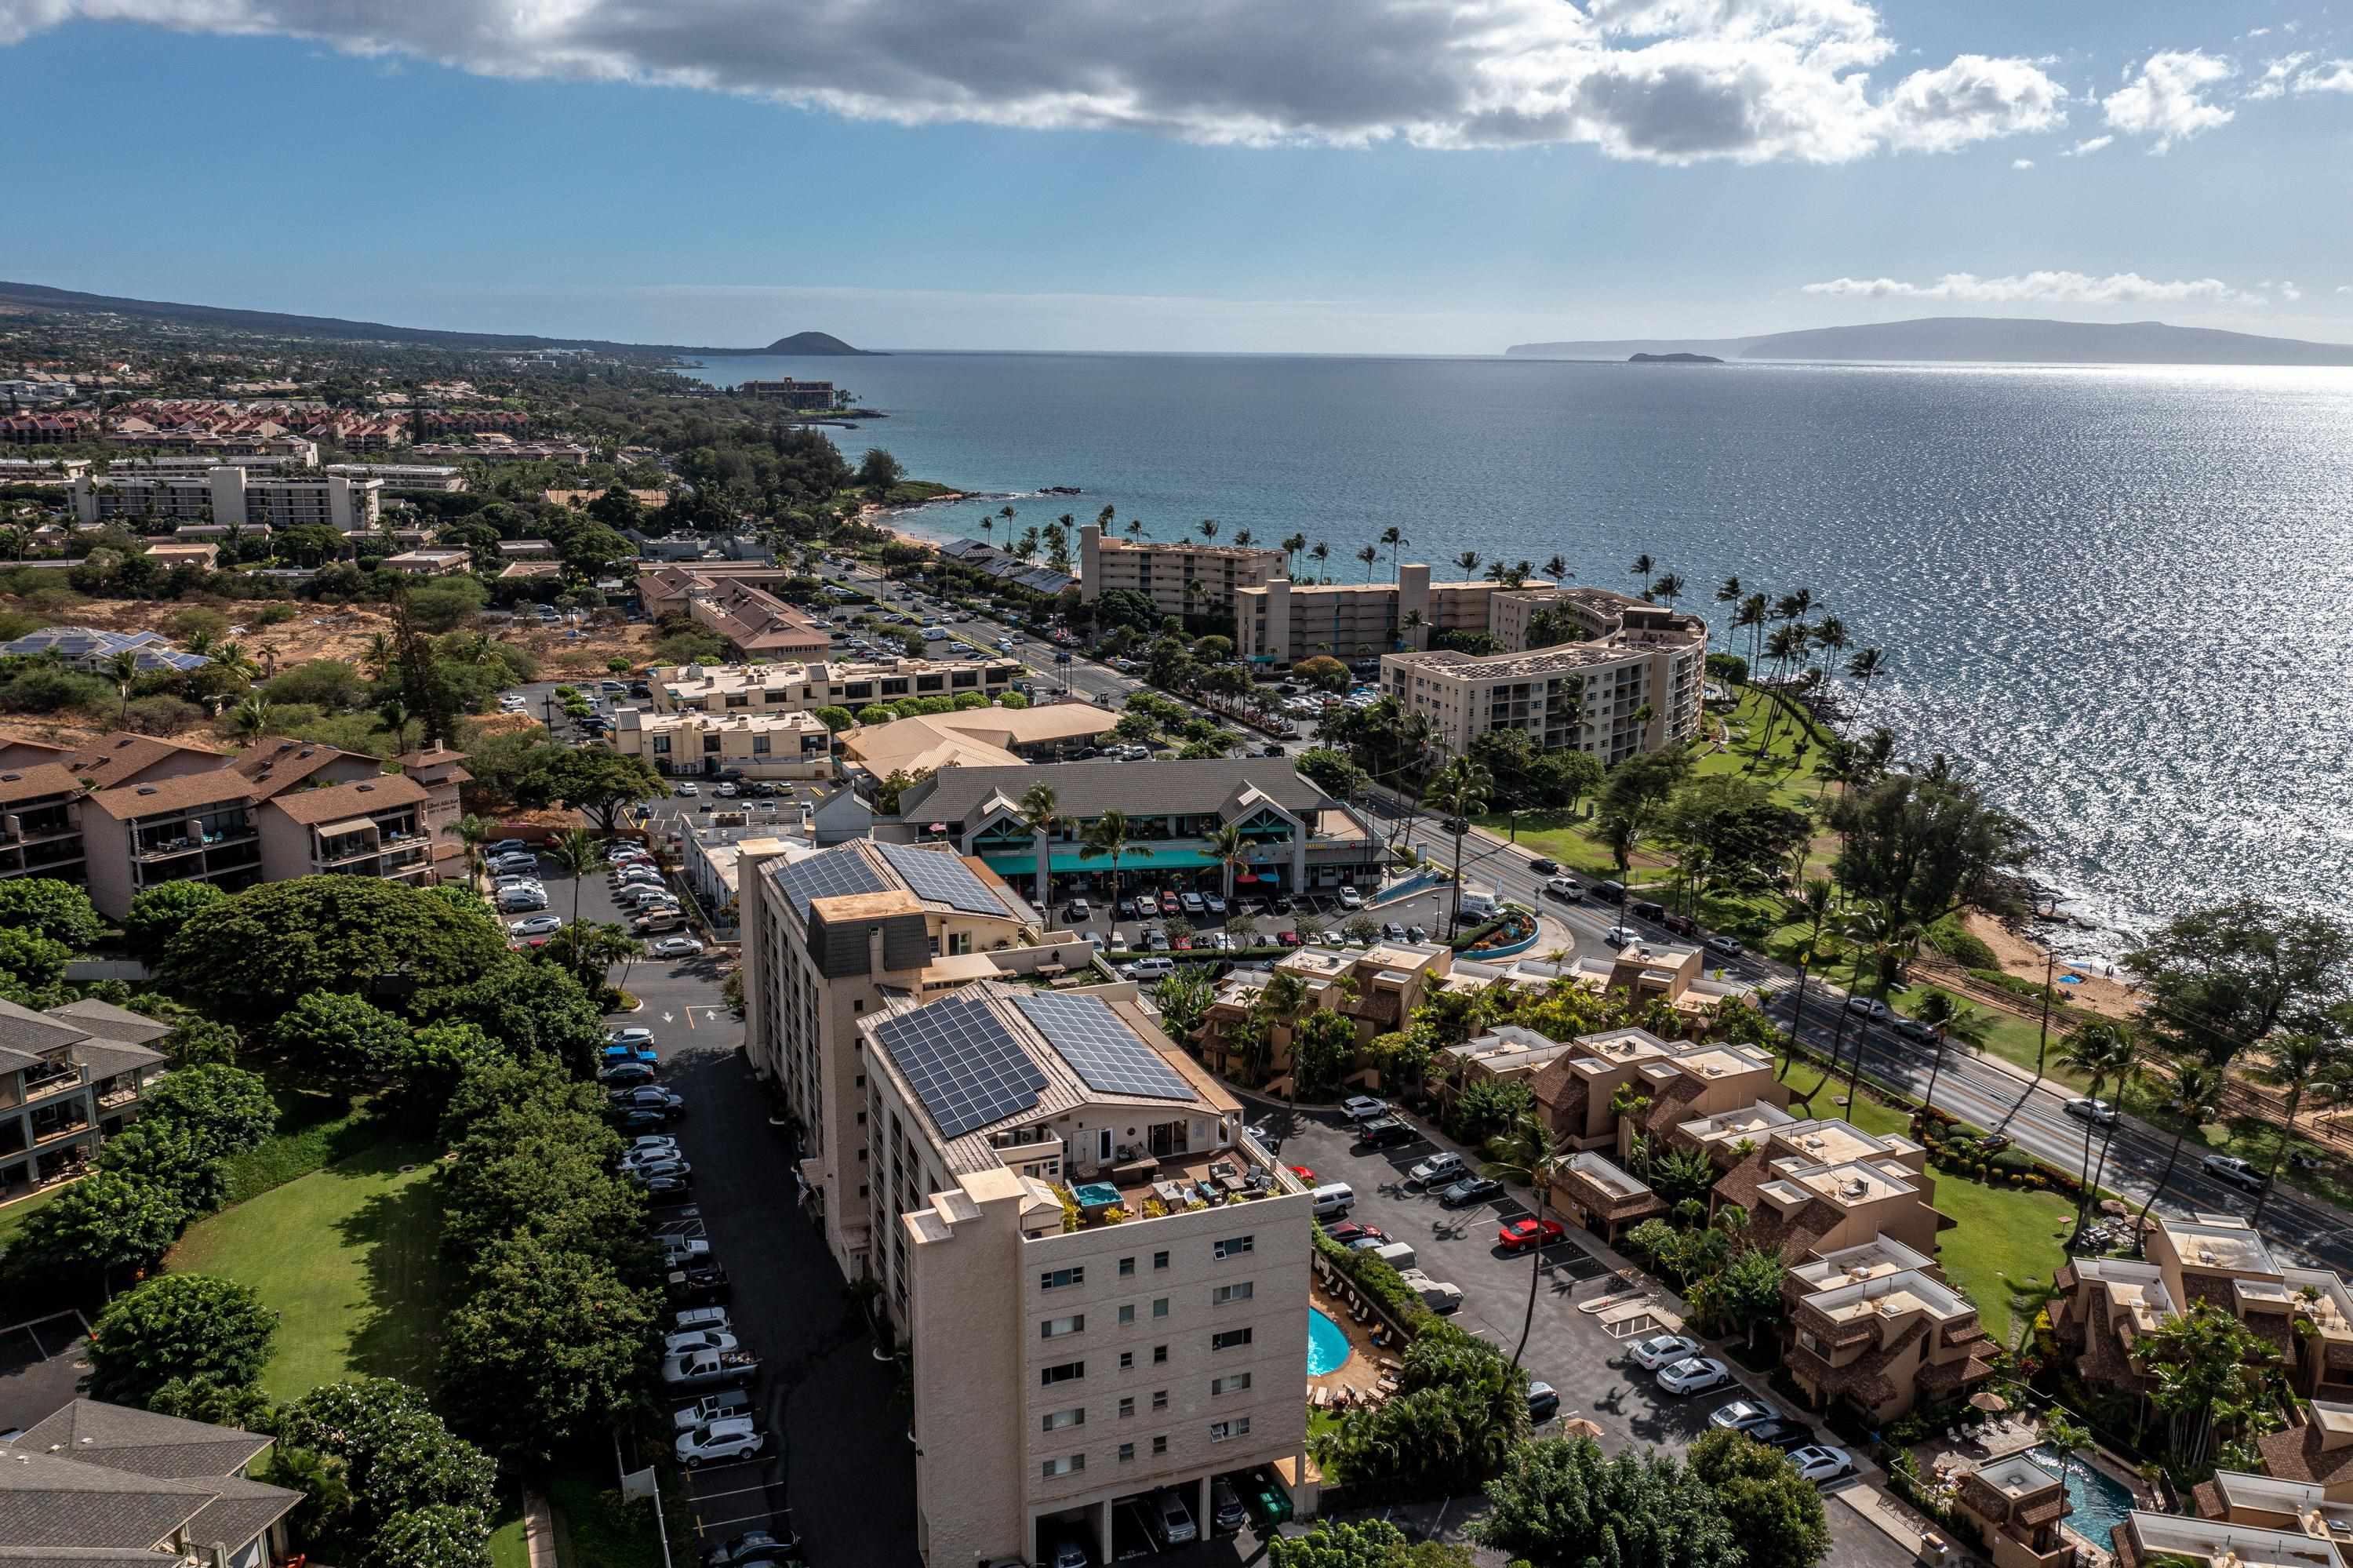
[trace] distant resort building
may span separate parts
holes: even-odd
[[[1018,557],[980,540],[959,539],[939,546],[940,557],[955,565],[997,581],[1052,597],[1081,583],[1068,575]]]
[[[1079,529],[1080,587],[1083,602],[1095,603],[1104,593],[1124,589],[1145,594],[1160,614],[1178,616],[1236,611],[1241,591],[1287,578],[1286,554],[1281,550],[1196,541],[1160,542],[1120,539],[1090,522]]]
[[[828,381],[805,381],[785,378],[773,380],[753,380],[741,383],[736,389],[739,395],[763,401],[778,402],[792,409],[807,411],[829,411],[851,408],[854,395]]]

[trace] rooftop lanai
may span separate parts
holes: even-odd
[[[2269,1530],[2220,1520],[2206,1520],[2135,1510],[2112,1533],[2115,1552],[2121,1568],[2147,1568],[2155,1558],[2187,1559],[2210,1568],[2347,1568],[2337,1548],[2329,1539],[2297,1531]]]
[[[2197,1513],[2203,1519],[2303,1533],[2327,1540],[2342,1548],[2353,1540],[2353,1504],[2330,1496],[2328,1488],[2314,1481],[2285,1479],[2275,1476],[2223,1470],[2191,1491]]]
[[[2072,1568],[2076,1553],[2062,1534],[2062,1522],[2071,1510],[2062,1477],[2022,1452],[1992,1459],[1961,1475],[1955,1495],[1957,1505],[1977,1524],[1997,1568]]]
[[[1992,1375],[1994,1343],[1980,1325],[1975,1305],[1947,1284],[1919,1253],[1884,1237],[1814,1259],[1785,1276],[1782,1292],[1789,1312],[1785,1367],[1813,1407],[1846,1404],[1875,1424],[1894,1419],[1917,1405],[1952,1400]]]
[[[1599,1152],[1587,1150],[1571,1155],[1562,1167],[1550,1198],[1555,1205],[1596,1234],[1613,1242],[1627,1227],[1667,1213],[1666,1202],[1647,1184]]]

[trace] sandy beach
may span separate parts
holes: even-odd
[[[1991,917],[1973,911],[1965,916],[1965,928],[1988,944],[2004,971],[2040,984],[2052,951],[2027,934],[2013,931]],[[2126,986],[2094,967],[2071,966],[2062,958],[2057,973],[2080,977],[2078,982],[2060,988],[2068,1001],[2083,1009],[2118,1020],[2133,1020],[2139,1012],[2138,1001]]]

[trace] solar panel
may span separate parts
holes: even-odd
[[[1015,1003],[1093,1089],[1155,1098],[1195,1100],[1197,1094],[1155,1049],[1134,1033],[1100,998],[1040,992],[1014,997]]]
[[[778,874],[779,885],[805,922],[812,899],[886,891],[887,885],[877,872],[864,861],[854,847],[846,845],[789,863]]]
[[[959,911],[969,914],[1002,916],[1009,913],[1001,900],[955,855],[904,844],[879,843],[875,846],[920,898],[944,903]]]
[[[877,1025],[875,1034],[913,1086],[945,1138],[953,1139],[1035,1106],[1048,1080],[1003,1022],[977,997],[952,996]]]

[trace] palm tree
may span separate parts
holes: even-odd
[[[1392,525],[1386,528],[1379,538],[1379,543],[1389,547],[1392,561],[1393,579],[1397,578],[1398,574],[1398,550],[1402,544],[1407,542],[1398,527]]]
[[[1204,519],[1198,527],[1204,540],[1213,541],[1219,530],[1220,524],[1217,519]]]
[[[576,828],[567,832],[548,847],[546,853],[573,876],[575,884],[573,920],[576,926],[579,916],[579,903],[582,886],[587,877],[605,863],[604,846],[586,829]]]
[[[1236,530],[1232,541],[1237,547],[1249,547],[1253,542],[1254,536],[1252,531],[1247,528]]]
[[[1737,605],[1743,597],[1743,587],[1737,575],[1729,575],[1715,591],[1714,596],[1715,602]]]
[[[1651,578],[1656,569],[1655,562],[1648,553],[1639,554],[1630,568],[1630,574],[1641,577],[1643,583],[1642,594],[1647,598],[1651,592]]]
[[[1120,897],[1119,862],[1130,841],[1128,820],[1123,810],[1113,809],[1105,811],[1082,830],[1082,859],[1090,859],[1107,856],[1111,863],[1112,889],[1112,906],[1115,916]]]
[[[2325,1038],[2316,1033],[2292,1031],[2278,1033],[2259,1043],[2256,1049],[2263,1062],[2249,1073],[2256,1082],[2287,1090],[2288,1097],[2283,1130],[2274,1146],[2263,1189],[2259,1192],[2250,1224],[2258,1224],[2283,1153],[2295,1136],[2295,1121],[2305,1090],[2316,1071],[2330,1065],[2334,1054]]]
[[[1306,552],[1316,564],[1319,577],[1323,575],[1324,569],[1329,559],[1331,552],[1331,547],[1328,543],[1318,539]]]
[[[480,850],[494,830],[492,822],[478,815],[470,813],[454,822],[444,827],[443,832],[459,839],[465,852],[470,879],[479,876]]]
[[[1767,596],[1757,592],[1742,599],[1730,624],[1736,629],[1746,628],[1751,631],[1752,648],[1750,662],[1752,669],[1762,660],[1762,638],[1768,614]]]
[[[138,656],[135,651],[125,649],[112,653],[106,662],[104,668],[108,676],[117,686],[120,701],[118,728],[127,726],[129,694],[140,673]]]
[[[230,712],[229,720],[233,731],[248,743],[269,732],[273,721],[273,708],[259,694],[247,696]]]
[[[1671,609],[1676,600],[1684,595],[1686,590],[1684,582],[1679,574],[1670,572],[1662,576],[1651,591],[1654,597],[1666,602]]]
[[[234,680],[249,683],[262,673],[259,667],[238,641],[231,641],[221,644],[209,655],[212,667],[225,672]]]
[[[1931,990],[1923,997],[1915,1013],[1915,1020],[1935,1029],[1935,1038],[1931,1076],[1923,1103],[1924,1112],[1933,1108],[1933,1100],[1948,1037],[1957,1038],[1972,1046],[1981,1046],[1988,1035],[1989,1021],[1978,1010],[1965,1003],[1943,990]]]
[[[1857,652],[1847,661],[1846,674],[1858,683],[1860,695],[1867,695],[1868,686],[1876,676],[1883,672],[1883,657],[1881,650],[1875,647],[1867,647]]]
[[[1050,916],[1050,836],[1060,822],[1057,793],[1052,786],[1040,782],[1030,787],[1019,799],[1023,824],[1032,833],[1037,854],[1035,892],[1040,916]]]
[[[1798,897],[1792,901],[1791,916],[1809,921],[1810,931],[1799,956],[1799,982],[1794,1000],[1791,1025],[1791,1041],[1799,1037],[1810,969],[1817,953],[1824,924],[1833,902],[1834,889],[1829,879],[1817,877],[1806,880]],[[1785,1056],[1777,1078],[1785,1078],[1795,1051]]]
[[[393,734],[393,754],[397,755],[406,751],[405,732],[411,716],[406,705],[397,694],[386,696],[379,705],[376,711],[381,724]]]
[[[2163,1109],[2177,1118],[2177,1131],[2169,1148],[2168,1160],[2158,1181],[2152,1187],[2137,1219],[2137,1231],[2146,1227],[2149,1210],[2168,1181],[2182,1142],[2191,1127],[2202,1124],[2212,1114],[2224,1086],[2220,1070],[2204,1062],[2193,1059],[2175,1064],[2173,1080],[2164,1097]]]
[[[1223,869],[1223,896],[1230,905],[1237,868],[1245,863],[1250,845],[1237,824],[1227,822],[1211,831],[1206,841],[1207,852]]]
[[[1366,583],[1370,582],[1373,567],[1377,563],[1378,552],[1377,546],[1368,544],[1356,552],[1356,558],[1365,564],[1366,571]]]
[[[1568,569],[1564,556],[1556,554],[1547,560],[1543,568],[1544,575],[1553,578],[1557,588],[1567,578],[1575,574]]]
[[[1531,1335],[1539,1284],[1546,1268],[1543,1255],[1543,1232],[1552,1180],[1572,1157],[1572,1151],[1556,1140],[1535,1108],[1523,1110],[1503,1132],[1489,1141],[1481,1174],[1492,1180],[1526,1181],[1533,1189],[1537,1232],[1522,1333],[1510,1361],[1516,1369]]]
[[[2110,1079],[2116,1103],[2120,1107],[2132,1090],[2146,1079],[2149,1065],[2137,1036],[2120,1030],[2120,1043],[2111,1060]],[[2090,1185],[2084,1200],[2087,1211],[2092,1193],[2096,1192],[2105,1177],[2105,1165],[2121,1121],[2121,1116],[2108,1124],[2103,1138],[2100,1155],[2094,1165]]]
[[[1456,556],[1456,563],[1465,575],[1466,578],[1470,578],[1476,571],[1482,557],[1476,550],[1466,550]]]
[[[1486,768],[1463,757],[1449,761],[1432,779],[1424,796],[1428,803],[1445,810],[1450,820],[1445,825],[1454,839],[1454,895],[1450,927],[1450,937],[1459,932],[1461,903],[1461,864],[1464,841],[1471,827],[1470,819],[1487,810],[1493,788],[1493,775]]]
[[[1143,520],[1132,517],[1126,526],[1126,532],[1131,538],[1141,540],[1145,535],[1145,529]]]
[[[980,524],[984,536],[984,543],[989,543],[995,528],[997,524],[994,517],[985,515]]]
[[[1303,533],[1295,533],[1282,540],[1282,546],[1286,556],[1286,576],[1290,575],[1295,567],[1295,557],[1301,552],[1306,549],[1308,542]]]
[[[2131,1055],[2131,1046],[2123,1030],[2103,1020],[2084,1024],[2063,1041],[2056,1065],[2084,1074],[2089,1079],[2089,1097],[2096,1103],[2114,1075]],[[2092,1150],[2094,1121],[2085,1117],[2076,1223],[2080,1230],[2093,1191]]]

